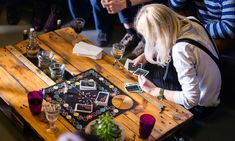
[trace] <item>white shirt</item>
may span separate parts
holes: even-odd
[[[221,76],[220,71],[216,63],[212,59],[209,55],[199,48],[185,42],[176,43],[173,47],[172,52],[173,65],[176,69],[178,75],[178,79],[182,87],[182,91],[175,92],[173,96],[174,102],[182,105],[186,108],[189,109],[197,105],[204,106],[217,106],[220,102],[219,97],[221,86]],[[193,22],[192,28],[184,33],[178,38],[189,38],[199,42],[210,50],[212,54],[214,54],[218,59],[218,55],[214,49],[212,42],[209,39],[206,32],[204,30],[199,24]]]

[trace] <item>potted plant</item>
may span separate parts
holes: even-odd
[[[122,127],[117,123],[112,120],[112,117],[110,113],[108,112],[106,112],[106,113],[100,116],[99,119],[96,120],[90,123],[87,127],[86,132],[89,132],[87,133],[92,134],[97,136],[101,139],[105,141],[123,141],[125,137],[124,136],[124,131]]]

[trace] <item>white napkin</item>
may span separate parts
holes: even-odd
[[[102,57],[102,53],[103,49],[99,47],[86,43],[81,41],[82,42],[80,42],[76,44],[75,45],[73,49],[73,53],[79,56],[82,56],[91,58],[96,60],[97,59],[101,59]]]

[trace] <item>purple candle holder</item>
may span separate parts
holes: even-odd
[[[28,93],[28,101],[30,110],[33,115],[37,115],[41,113],[42,106],[43,96],[42,90],[38,91],[32,91]]]
[[[140,124],[139,133],[141,138],[146,139],[150,136],[151,133],[153,128],[156,121],[156,120],[152,115],[148,114],[144,114],[140,116]]]

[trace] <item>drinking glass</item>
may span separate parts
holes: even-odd
[[[49,68],[49,67],[52,62],[53,56],[54,56],[53,52],[49,51],[41,51],[37,54],[38,62],[38,66],[41,70],[45,71],[44,70]]]
[[[156,120],[152,115],[148,114],[144,114],[140,116],[140,122],[139,133],[141,138],[146,139],[148,138],[151,133],[153,128],[156,121]]]
[[[81,33],[85,25],[85,20],[81,18],[78,18],[74,19],[71,25],[71,26],[74,30],[75,32],[79,34],[80,33]]]
[[[49,128],[47,128],[47,132],[51,133],[55,133],[58,129],[55,125],[56,124],[54,124],[57,119],[58,119],[60,111],[61,108],[59,103],[55,102],[50,102],[52,103],[47,102],[47,103],[44,107],[46,118],[49,122]]]
[[[65,70],[65,65],[63,64],[57,63],[56,62],[52,63],[49,67],[49,68],[51,76],[52,79],[56,81],[59,80],[63,80],[63,78]]]
[[[43,94],[42,90],[40,91],[30,91],[27,96],[28,98],[29,108],[30,110],[33,115],[37,115],[41,113],[42,104],[43,98]]]
[[[114,58],[115,58],[115,61],[113,65],[116,66],[116,65],[120,68],[122,67],[119,65],[117,64],[119,64],[119,60],[121,60],[125,51],[125,46],[122,44],[118,43],[114,43],[112,47],[111,53]]]

